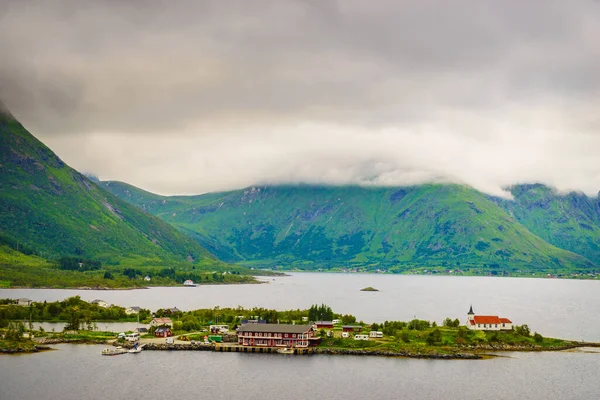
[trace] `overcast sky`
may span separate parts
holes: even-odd
[[[595,196],[600,189],[600,0],[420,0],[336,1],[322,0],[130,1],[51,1],[3,0],[0,5],[0,98],[14,115],[71,166],[107,180],[121,180],[160,194],[192,194],[245,187],[253,184],[291,182],[401,185],[435,181],[465,183],[490,194],[502,195],[505,185],[538,181],[565,190],[580,190]]]

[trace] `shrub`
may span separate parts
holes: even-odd
[[[534,339],[536,343],[540,343],[543,342],[543,336],[540,334],[536,332],[533,337],[534,337]]]
[[[410,342],[410,338],[408,332],[403,330],[400,335],[400,338],[403,342],[408,343]]]
[[[433,345],[441,342],[441,334],[440,330],[436,328],[427,335],[426,339],[426,343],[429,345]]]

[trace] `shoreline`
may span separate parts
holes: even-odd
[[[376,357],[388,357],[422,359],[443,360],[482,360],[505,356],[498,353],[527,352],[557,352],[570,350],[578,348],[600,348],[600,343],[592,342],[571,342],[562,346],[542,347],[530,345],[486,345],[468,346],[437,351],[427,352],[425,347],[423,352],[381,350],[353,349],[330,347],[319,347],[297,348],[295,355],[361,356]],[[278,348],[266,347],[253,347],[230,344],[208,345],[200,343],[178,343],[170,344],[149,342],[151,343],[142,343],[145,351],[206,351],[230,353],[234,352],[256,354],[277,354]],[[43,351],[56,350],[48,345],[57,344],[71,344],[120,345],[125,348],[132,348],[132,343],[120,344],[113,340],[74,339],[54,338],[35,340],[33,347],[28,348],[0,349],[0,354],[31,354]]]

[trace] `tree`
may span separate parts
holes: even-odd
[[[426,343],[429,345],[433,345],[441,342],[441,334],[440,329],[436,328],[427,335],[426,339]]]
[[[114,278],[114,277],[111,272],[107,271],[104,275],[104,279],[106,279],[113,280]]]
[[[375,323],[374,322],[371,326],[371,329],[374,331],[378,331],[380,327],[379,324]]]
[[[67,309],[69,319],[67,324],[64,329],[67,330],[76,330],[76,331],[80,329],[81,321],[81,317],[82,317],[78,306],[72,306]]]
[[[330,321],[334,319],[334,314],[331,308],[325,304],[321,304],[320,306],[316,305],[312,305],[309,309],[308,316],[310,321]]]
[[[23,341],[23,335],[25,331],[25,327],[23,323],[19,321],[12,321],[8,324],[8,328],[6,332],[5,336],[7,340],[18,341]]]
[[[530,335],[530,330],[528,326],[528,325],[525,324],[521,326],[515,326],[514,329],[516,333],[522,336],[529,337]]]
[[[410,342],[410,338],[408,332],[406,330],[402,330],[400,337],[403,342],[408,343]]]
[[[543,337],[542,335],[536,332],[533,337],[534,337],[535,342],[538,343],[542,343],[544,338]]]

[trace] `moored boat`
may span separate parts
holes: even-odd
[[[124,354],[128,352],[129,351],[120,346],[117,347],[111,348],[107,348],[103,350],[102,351],[102,355],[111,356],[117,355]]]
[[[277,349],[277,353],[284,354],[294,354],[294,350],[293,348],[289,348],[285,347],[287,348],[281,348]]]

